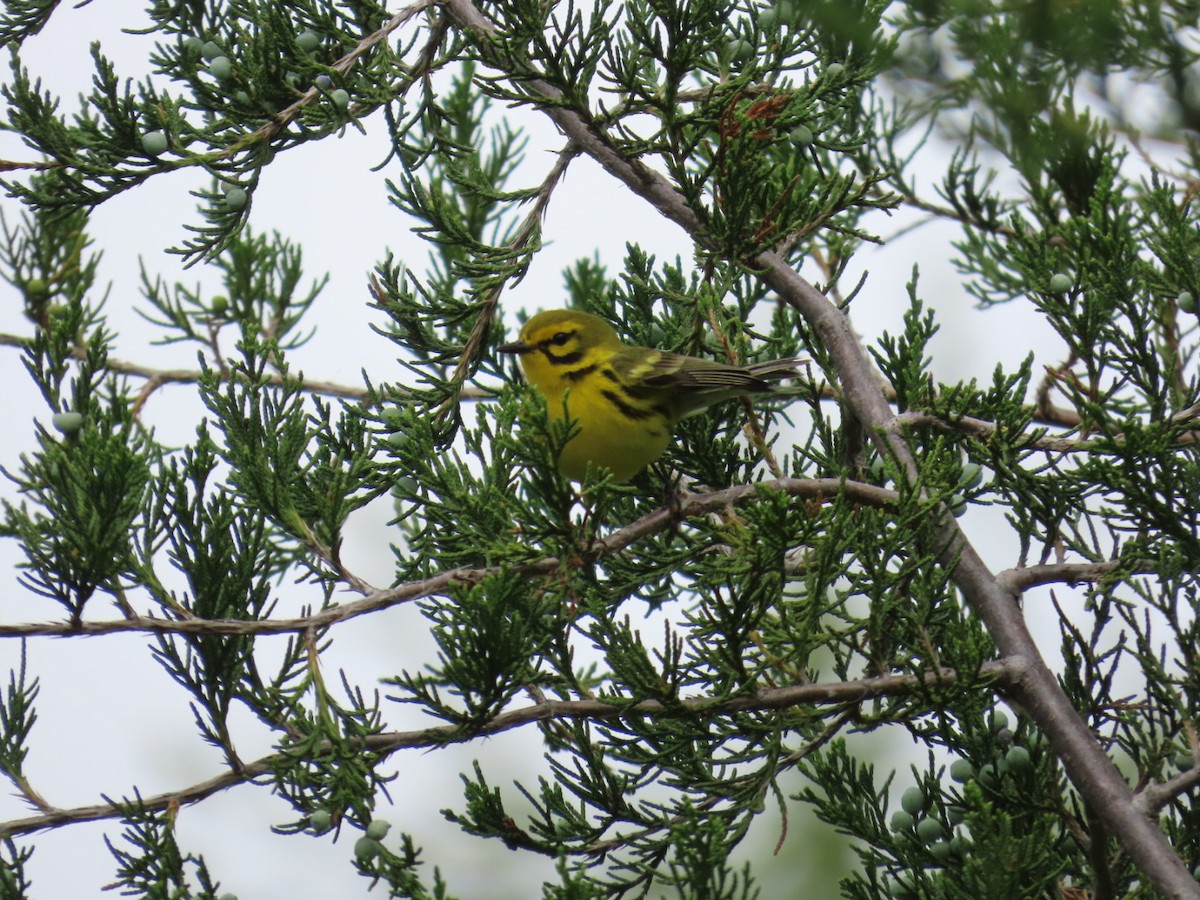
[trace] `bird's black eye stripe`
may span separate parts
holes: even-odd
[[[577,331],[562,331],[554,334],[537,342],[536,346],[546,357],[548,361],[555,365],[572,365],[582,359],[584,355],[584,351],[578,347],[561,355],[556,355],[552,348],[563,348],[574,341],[577,345]]]
[[[557,366],[562,366],[573,365],[581,361],[584,357],[584,351],[580,350],[571,351],[561,356],[555,356],[548,346],[539,346],[539,348],[550,364]]]

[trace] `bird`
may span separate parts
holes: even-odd
[[[678,421],[725,400],[747,395],[772,393],[774,383],[795,376],[804,359],[783,358],[741,367],[625,343],[604,318],[577,310],[560,309],[541,312],[526,320],[516,341],[496,347],[499,352],[518,356],[526,380],[544,396],[552,419],[572,418],[579,431],[564,444],[558,462],[560,472],[572,481],[582,482],[589,466],[608,469],[614,482],[625,483],[665,451]]]

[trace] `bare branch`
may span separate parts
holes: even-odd
[[[997,574],[996,579],[1001,585],[1011,591],[1014,596],[1032,588],[1048,584],[1102,581],[1121,568],[1130,568],[1131,564],[1114,561],[1095,563],[1069,563],[1047,564],[1009,569]],[[1153,571],[1151,564],[1146,562],[1132,565],[1134,571]]]
[[[204,373],[197,369],[159,369],[109,357],[105,362],[104,369],[113,373],[147,380],[153,383],[155,390],[167,384],[194,384],[199,382]],[[368,393],[365,388],[320,380],[308,379],[300,375],[281,376],[277,373],[264,373],[257,383],[280,387],[285,385],[294,386],[307,393],[361,402],[367,399]],[[17,335],[0,333],[0,345],[24,349],[30,345],[31,339]],[[463,399],[478,400],[492,396],[491,392],[476,387],[465,387],[462,392]],[[76,345],[71,353],[78,360],[86,360],[88,351],[86,345]],[[237,377],[223,368],[217,374],[223,382]],[[402,399],[405,395],[404,388],[400,388],[397,393]],[[142,394],[147,395],[152,392],[144,388]]]
[[[1146,816],[1153,817],[1164,807],[1176,798],[1200,786],[1200,766],[1193,767],[1163,782],[1150,784],[1136,796],[1133,802],[1134,807]]]
[[[994,423],[981,419],[965,416],[950,419],[918,411],[907,411],[893,416],[891,427],[897,430],[925,427],[934,427],[944,431],[964,434],[986,441],[994,438],[997,428]],[[1096,447],[1098,442],[1056,437],[1030,435],[1022,437],[1021,443],[1025,446],[1049,452],[1085,452]]]

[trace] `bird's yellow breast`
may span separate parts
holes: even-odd
[[[574,421],[578,432],[564,447],[559,459],[560,470],[569,478],[582,481],[588,466],[609,468],[617,482],[626,481],[664,452],[670,440],[671,422],[666,416],[629,396],[627,387],[597,349],[569,368],[550,362],[540,354],[531,353],[521,359],[526,377],[546,398],[549,415],[558,420],[568,417]]]

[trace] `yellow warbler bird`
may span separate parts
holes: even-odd
[[[560,471],[574,481],[582,480],[589,465],[608,468],[616,481],[626,481],[664,452],[676,422],[713,404],[739,396],[772,392],[772,383],[796,375],[800,359],[781,359],[740,367],[623,343],[610,325],[598,316],[572,310],[551,310],[532,316],[521,329],[519,340],[497,347],[500,352],[518,355],[527,380],[544,395],[552,418],[571,417],[580,431],[565,444],[559,460]]]

